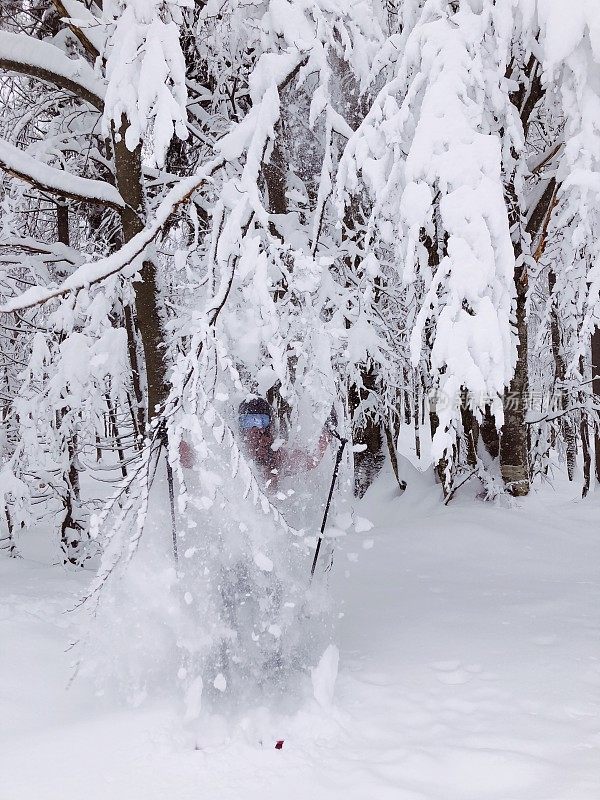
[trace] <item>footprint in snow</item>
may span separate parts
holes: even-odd
[[[478,671],[479,665],[470,665],[466,668],[462,668],[460,660],[451,660],[447,661],[435,662],[429,666],[435,670],[438,681],[446,685],[461,685],[467,683],[474,677],[474,673]]]
[[[468,683],[474,676],[462,669],[459,669],[452,672],[444,672],[440,673],[435,677],[442,683],[448,685],[460,685]]]

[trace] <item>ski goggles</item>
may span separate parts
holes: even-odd
[[[251,413],[240,415],[239,420],[239,425],[241,430],[249,430],[255,428],[263,430],[269,427],[271,420],[270,416],[267,414]]]

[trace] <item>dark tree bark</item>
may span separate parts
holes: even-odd
[[[81,86],[73,80],[57,75],[48,69],[33,66],[24,62],[11,59],[0,58],[0,70],[21,74],[29,77],[36,78],[46,83],[57,86],[69,92],[85,101],[102,112],[103,107],[103,103],[102,99],[89,90]]]
[[[515,269],[515,284],[517,293],[516,314],[516,322],[518,342],[517,349],[517,362],[514,374],[504,398],[504,420],[500,440],[500,464],[501,474],[508,491],[515,496],[524,496],[530,492],[527,429],[525,418],[528,388],[528,336],[526,314],[527,284],[527,275],[526,268],[522,266]]]
[[[82,540],[83,526],[78,519],[78,507],[80,494],[79,475],[77,467],[77,436],[75,432],[68,436],[66,443],[68,459],[68,466],[63,476],[64,492],[61,499],[64,507],[64,515],[60,526],[61,540],[61,546],[63,553],[63,563],[76,565],[80,562],[78,554]],[[56,205],[57,231],[57,240],[66,246],[70,246],[69,213],[69,206],[64,198],[60,198]],[[56,420],[59,429],[69,409],[57,412]]]
[[[448,464],[448,459],[444,457],[437,462],[434,469],[435,473],[436,481],[442,485],[444,496],[446,499],[451,483],[451,478],[447,476]],[[430,407],[429,418],[431,437],[432,441],[440,424],[438,414],[434,407]]]
[[[270,214],[280,216],[287,214],[288,210],[288,202],[286,194],[287,186],[287,165],[285,153],[283,123],[281,118],[275,126],[275,137],[269,161],[262,164],[262,171],[267,197],[267,207]],[[287,433],[290,413],[292,409],[279,392],[281,387],[279,381],[267,391],[266,399],[274,410],[283,436]],[[280,278],[274,293],[275,302],[281,302],[287,294],[288,287],[285,278]],[[279,231],[275,222],[271,221],[269,225],[270,233],[280,241],[284,241],[283,236]],[[293,374],[295,362],[293,358],[288,357],[288,365]]]
[[[569,399],[564,389],[564,383],[566,372],[566,367],[562,349],[561,331],[555,305],[552,301],[550,316],[550,327],[552,350],[555,367],[555,386],[560,393],[559,409],[564,412],[568,408]],[[576,429],[570,415],[565,414],[561,419],[561,425],[566,447],[566,460],[568,477],[571,482],[574,478],[576,465],[577,439]],[[551,269],[548,276],[549,293],[551,298],[555,287],[556,279],[555,273]]]
[[[592,379],[592,389],[594,396],[598,398],[597,403],[600,401],[600,329],[596,328],[591,338]],[[596,424],[594,437],[595,449],[595,468],[596,480],[600,482],[600,432]]]
[[[521,233],[522,213],[513,177],[507,187],[509,222],[511,229],[517,230],[517,236],[513,241],[515,260],[514,280],[516,300],[517,361],[514,374],[504,397],[504,423],[502,427],[499,452],[501,473],[508,491],[514,495],[521,496],[528,494],[530,488],[528,434],[525,419],[529,384],[528,377],[528,335],[526,311],[528,276],[526,265],[522,264],[523,246]],[[532,54],[525,70],[525,79],[510,99],[519,113],[525,136],[527,138],[533,112],[543,95],[540,64]]]
[[[461,407],[461,419],[463,428],[464,442],[466,450],[466,458],[468,467],[475,468],[477,464],[477,445],[479,436],[479,432],[477,422],[474,417],[472,410],[466,405],[466,391],[463,394],[463,401]]]
[[[491,457],[495,459],[498,458],[500,449],[500,436],[496,424],[495,419],[492,413],[489,405],[486,405],[482,420],[479,426],[480,435],[486,449]]]
[[[56,207],[57,213],[57,237],[59,242],[68,246],[70,243],[69,220],[69,208],[65,198],[58,198]]]
[[[98,58],[99,52],[92,42],[85,34],[84,30],[75,25],[69,25],[68,27],[77,38],[83,47],[89,59],[92,63]],[[71,15],[66,7],[61,0],[51,0],[57,12],[54,16],[57,19],[69,19]],[[101,3],[96,3],[101,8]]]
[[[139,335],[135,321],[135,314],[134,309],[131,304],[126,302],[123,309],[129,361],[131,369],[131,375],[133,392],[135,400],[135,409],[133,409],[134,421],[134,425],[136,432],[136,437],[143,436],[145,425],[146,416],[145,411],[145,403],[143,387],[143,377],[141,369],[138,348]]]
[[[445,255],[445,242],[440,242],[440,236],[438,230],[438,226],[439,214],[436,213],[435,218],[436,233],[434,239],[423,230],[421,233],[421,240],[427,251],[428,255],[428,264],[433,273],[439,267],[441,259],[441,255]],[[447,495],[451,481],[447,475],[448,461],[446,458],[441,458],[435,466],[435,472],[436,480],[443,486],[444,497],[447,497]],[[439,418],[435,406],[430,404],[429,419],[431,437],[432,441],[439,427]],[[432,347],[431,332],[431,326],[427,325],[427,329],[426,338],[429,352]]]
[[[361,369],[361,386],[352,383],[348,388],[348,407],[353,426],[353,443],[367,446],[365,450],[353,453],[355,485],[354,489],[356,497],[362,497],[380,472],[384,462],[382,426],[373,416],[365,415],[359,425],[354,422],[357,410],[362,401],[366,400],[370,393],[376,391],[377,377],[374,366],[364,364]],[[347,243],[356,242],[362,234],[362,228],[364,216],[359,198],[354,197],[345,209],[342,239]],[[360,258],[349,253],[345,258],[346,266],[349,272],[354,273],[360,276],[361,270]],[[350,326],[350,321],[346,319],[346,326]],[[373,302],[378,302],[376,296]]]
[[[406,487],[406,483],[401,479],[399,469],[396,447],[399,429],[399,425],[385,425],[385,432],[390,460],[394,474],[399,487],[403,491]]]
[[[582,446],[583,462],[584,484],[582,490],[582,497],[585,498],[588,494],[591,483],[591,456],[589,436],[588,415],[584,410],[581,415],[580,428],[580,434]]]
[[[368,416],[363,419],[360,425],[354,424],[353,429],[353,443],[367,446],[365,450],[354,453],[354,467],[355,485],[354,489],[356,497],[362,497],[373,482],[383,466],[384,461],[382,427],[379,422]],[[376,376],[372,369],[366,371],[363,375],[363,386],[359,388],[353,384],[349,389],[348,397],[350,416],[354,420],[356,411],[362,401],[366,399],[371,391],[375,391],[376,381]]]
[[[14,527],[9,507],[6,503],[4,509],[7,526],[7,536],[0,538],[0,550],[5,550],[10,558],[18,558],[18,553],[14,536]]]
[[[122,444],[122,437],[120,436],[117,418],[117,414],[115,406],[109,392],[105,393],[105,399],[107,406],[109,436],[115,440],[117,454],[119,459],[121,474],[123,478],[127,478],[127,470],[125,462],[125,456]]]
[[[413,421],[415,444],[415,450],[416,456],[419,460],[421,457],[421,441],[420,437],[421,417],[421,407],[420,409],[421,401],[420,394],[417,386],[415,386],[414,405]]]
[[[263,164],[262,169],[268,196],[268,209],[270,214],[277,215],[285,215],[288,210],[288,202],[286,194],[287,188],[287,165],[283,140],[283,124],[281,119],[275,127],[275,137],[269,161]],[[271,222],[271,233],[281,239],[282,237],[275,224]]]
[[[163,404],[168,392],[166,355],[155,263],[147,258],[140,269],[141,280],[134,283],[136,320],[126,314],[126,325],[136,401],[143,395],[141,388],[143,382],[137,356],[137,345],[135,339],[135,327],[139,328],[144,356],[146,388],[145,422],[151,422],[158,408]],[[126,147],[124,134],[128,123],[124,117],[119,134],[114,137],[114,156],[117,187],[127,207],[121,212],[123,242],[127,243],[144,228],[145,204],[140,145],[132,152]],[[139,408],[137,413],[141,416],[142,412]]]
[[[582,449],[584,482],[582,489],[582,497],[585,498],[589,491],[591,483],[592,455],[591,455],[589,429],[589,420],[587,412],[585,408],[585,395],[582,391],[579,396],[579,400],[582,406],[580,421],[580,436]],[[585,375],[585,365],[583,357],[579,358],[579,370],[581,375]]]

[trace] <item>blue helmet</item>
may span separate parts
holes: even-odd
[[[238,408],[239,421],[240,430],[248,430],[254,428],[265,429],[269,427],[271,423],[272,415],[271,408],[266,400],[258,397],[243,401]]]

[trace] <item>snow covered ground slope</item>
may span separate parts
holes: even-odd
[[[384,480],[370,491],[359,512],[377,523],[373,531],[344,540],[335,557],[333,590],[346,600],[339,628],[340,672],[332,709],[310,704],[292,717],[252,716],[232,730],[220,732],[214,719],[199,751],[169,704],[135,708],[112,706],[78,681],[65,692],[70,673],[68,614],[62,613],[85,581],[82,575],[71,575],[72,596],[67,595],[62,571],[31,560],[0,561],[0,800],[182,800],[217,797],[221,800],[371,800],[597,800],[600,796],[600,494],[579,502],[573,487],[557,495],[546,489],[509,510],[459,498],[444,509],[431,490],[411,489],[398,499]],[[273,747],[277,738],[286,739],[282,751]]]

